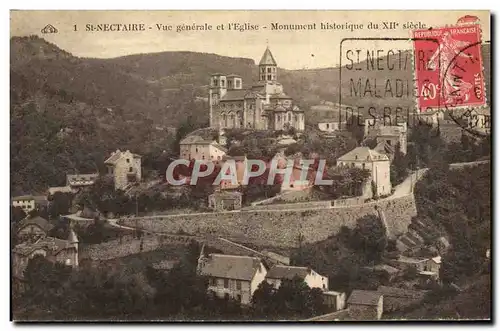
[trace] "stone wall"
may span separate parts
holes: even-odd
[[[80,244],[79,247],[80,260],[90,259],[91,260],[99,260],[101,261],[118,258],[138,253],[152,251],[160,248],[164,245],[171,244],[187,244],[191,241],[192,237],[188,236],[170,235],[161,235],[145,234],[138,238],[137,238],[132,235],[125,235],[120,238],[98,244]]]
[[[133,227],[138,226],[152,232],[175,233],[181,231],[193,235],[202,235],[208,233],[227,238],[242,237],[247,238],[248,242],[259,241],[266,241],[270,244],[285,247],[295,247],[298,243],[298,237],[301,233],[305,242],[314,242],[323,240],[335,233],[344,225],[353,229],[358,218],[369,214],[378,215],[375,206],[382,208],[387,219],[389,232],[393,237],[405,233],[412,217],[417,214],[414,197],[410,195],[401,198],[380,200],[358,206],[304,210],[244,210],[237,212],[229,212],[175,215],[141,218],[137,220],[133,218],[119,220],[120,224]]]

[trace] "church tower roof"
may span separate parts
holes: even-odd
[[[272,65],[277,66],[277,64],[269,48],[270,47],[267,47],[259,63],[259,65]]]

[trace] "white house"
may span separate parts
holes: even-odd
[[[253,294],[258,287],[265,279],[267,271],[260,259],[255,257],[217,254],[210,254],[204,257],[203,250],[198,262],[198,274],[208,277],[209,282],[208,291],[213,293],[220,298],[231,298],[239,302],[244,305],[250,305]]]
[[[282,265],[276,265],[271,267],[266,276],[266,281],[270,284],[277,289],[280,287],[283,280],[291,280],[295,277],[298,277],[304,280],[305,283],[311,288],[318,288],[324,291],[328,290],[328,277],[319,274],[313,270],[309,268],[305,267]]]
[[[37,209],[43,206],[47,206],[48,204],[47,198],[48,197],[44,196],[22,195],[24,196],[18,196],[13,198],[12,201],[12,206],[15,207],[19,207],[23,209],[23,210],[26,214],[33,210]]]
[[[180,143],[180,158],[188,160],[205,160],[220,161],[225,156],[227,152],[226,148],[220,145],[214,140],[209,140],[205,139],[200,136],[195,135],[185,137]]]
[[[129,184],[134,183],[140,182],[142,176],[141,167],[141,156],[137,154],[132,153],[128,150],[124,152],[118,150],[112,153],[110,157],[105,161],[108,171],[108,175],[111,175],[113,177],[115,189],[119,189],[124,190]]]
[[[388,156],[364,146],[362,147],[358,147],[338,158],[337,162],[337,166],[342,167],[354,167],[369,170],[371,174],[371,179],[375,185],[376,189],[376,192],[372,192],[373,195],[378,195],[378,196],[391,194],[392,188],[390,178],[390,160]]]

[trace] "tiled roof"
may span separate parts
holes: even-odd
[[[228,191],[223,191],[219,192],[215,192],[210,195],[216,197],[214,198],[231,199],[238,199],[243,195],[239,192],[235,191],[232,192]]]
[[[122,157],[124,153],[128,153],[127,152],[131,154],[133,158],[142,158],[142,156],[138,154],[132,153],[129,151],[123,152],[119,150],[116,150],[116,151],[112,153],[110,157],[103,163],[108,164],[116,164],[117,161]]]
[[[382,142],[378,143],[374,149],[377,152],[383,154],[391,154],[391,155],[395,153],[395,151],[394,147],[390,145],[385,141],[380,141]]]
[[[12,201],[21,201],[30,200],[34,200],[34,197],[31,195],[23,195],[21,196],[17,196],[13,198],[12,197]]]
[[[72,247],[68,241],[52,237],[45,237],[34,243],[33,244],[29,243],[23,243],[18,245],[14,247],[13,251],[18,254],[23,255],[29,255],[34,251],[40,249],[46,249],[51,251],[55,255],[61,251],[69,247]]]
[[[51,224],[45,219],[39,216],[36,216],[32,218],[26,218],[21,221],[18,225],[18,230],[19,230],[29,225],[36,225],[41,228],[41,229],[47,233],[48,232],[53,228],[53,225]]]
[[[348,304],[365,305],[373,306],[378,304],[379,300],[382,295],[379,293],[375,291],[361,290],[353,290],[347,302]]]
[[[219,254],[210,254],[209,257],[203,257],[200,261],[200,272],[202,275],[220,278],[233,279],[251,281],[256,273],[261,267],[261,260],[258,258],[246,256],[225,255]]]
[[[69,174],[65,177],[67,177],[67,184],[73,186],[81,186],[92,185],[94,184],[96,179],[100,176],[97,172],[92,174],[79,174],[73,175]]]
[[[376,151],[372,150],[368,147],[362,146],[364,147],[358,147],[340,157],[337,161],[370,161],[385,160],[389,160],[387,156]]]
[[[422,290],[419,291],[415,290],[399,288],[386,286],[379,286],[377,290],[377,292],[383,295],[388,297],[410,298],[419,298],[424,296],[428,291]]]
[[[417,263],[421,263],[426,261],[430,259],[426,258],[417,258],[400,255],[396,261],[395,259],[395,261],[403,263],[411,263],[409,264]]]
[[[296,276],[303,279],[309,274],[311,270],[306,267],[288,266],[279,265],[275,265],[267,272],[266,278],[279,279],[292,279]]]
[[[181,140],[180,144],[190,144],[209,145],[213,143],[213,141],[211,140],[207,140],[197,135],[190,135]]]
[[[61,187],[49,187],[48,192],[49,195],[53,195],[58,192],[65,193],[71,193],[73,192],[70,186],[65,186]]]
[[[231,101],[244,100],[246,93],[247,95],[249,91],[245,89],[240,89],[242,90],[231,90],[227,91],[225,95],[221,98],[220,97],[220,101]]]
[[[282,92],[282,93],[271,94],[270,97],[270,99],[292,99],[291,97],[286,94],[287,93]]]
[[[277,64],[269,48],[270,47],[267,47],[259,63],[259,65],[272,65],[276,66]]]

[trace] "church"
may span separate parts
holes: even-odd
[[[269,48],[266,49],[258,66],[258,83],[244,89],[242,77],[237,75],[212,74],[210,80],[209,97],[210,127],[221,129],[230,128],[243,128],[261,130],[286,130],[293,127],[297,131],[304,131],[305,122],[304,113],[283,90],[283,86],[278,81],[278,71],[277,64]]]

